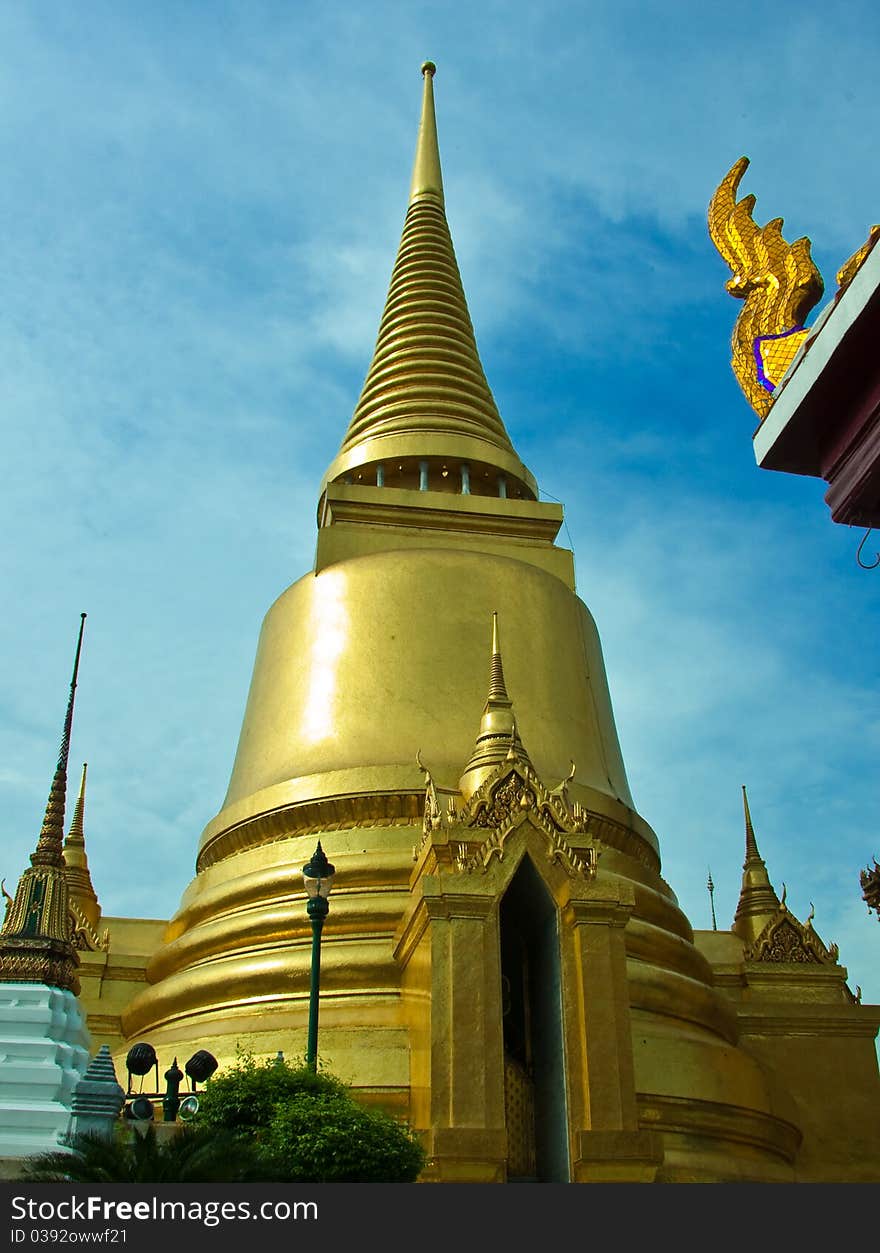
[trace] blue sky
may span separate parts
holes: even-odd
[[[874,4],[741,4],[733,8],[682,3],[505,4],[283,3],[23,4],[0,2],[0,274],[2,405],[0,763],[3,875],[13,885],[35,843],[53,770],[80,611],[88,614],[70,770],[90,761],[86,832],[93,879],[105,912],[170,916],[191,876],[199,833],[220,807],[232,763],[262,616],[276,596],[312,565],[317,486],[345,431],[368,364],[405,211],[425,56],[433,59],[447,210],[485,370],[514,443],[548,498],[563,500],[580,590],[600,628],[620,738],[636,805],[660,836],[664,873],[696,928],[710,925],[706,878],[711,865],[720,926],[731,924],[744,855],[740,784],[747,784],[761,854],[792,909],[832,942],[867,1000],[880,1001],[876,923],[859,896],[858,872],[879,849],[878,574],[856,566],[859,532],[831,524],[822,482],[758,470],[750,441],[757,422],[729,370],[729,338],[739,306],[723,290],[729,273],[706,235],[706,206],[716,185],[740,154],[752,158],[741,191],[756,193],[758,221],[783,215],[787,240],[808,233],[830,298],[837,268],[863,241],[880,211],[880,172],[874,159],[880,22]]]

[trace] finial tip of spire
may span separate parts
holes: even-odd
[[[431,60],[427,60],[422,63],[421,70],[422,75],[430,75],[432,78],[436,72],[436,66]]]

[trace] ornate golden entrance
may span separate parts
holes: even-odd
[[[507,1177],[511,1180],[568,1181],[566,1142],[567,1136],[563,1079],[557,918],[554,904],[539,878],[529,857],[524,857],[501,903],[499,918],[502,1026],[504,1058],[504,1102],[507,1137]]]

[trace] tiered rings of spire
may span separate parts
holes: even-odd
[[[517,457],[483,372],[445,212],[432,84],[435,66],[425,61],[422,110],[407,215],[371,364],[354,414],[338,454],[325,478],[325,484],[355,475],[368,483],[392,486],[439,486],[443,468],[468,466],[467,482],[479,491],[488,477],[494,487],[498,471],[509,478],[509,493],[533,500],[537,493],[534,479]]]

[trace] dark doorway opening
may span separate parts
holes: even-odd
[[[505,1072],[505,1102],[508,1136],[508,1178],[512,1181],[567,1182],[569,1178],[568,1146],[561,1019],[561,985],[557,912],[554,901],[527,855],[513,878],[500,906],[500,931]]]

